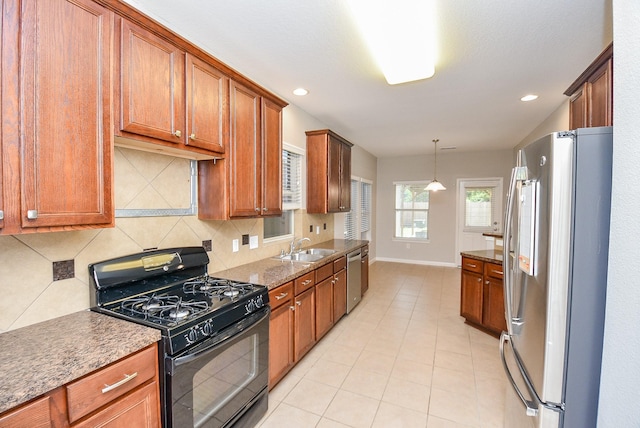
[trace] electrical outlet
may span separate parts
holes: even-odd
[[[320,226],[317,226],[316,229],[316,234],[320,234]]]
[[[242,237],[242,245],[248,245],[249,243],[249,235],[247,234],[243,234]]]
[[[239,250],[239,241],[238,239],[234,239],[232,242],[232,251],[234,252],[238,252]]]
[[[255,236],[251,236],[250,235],[249,244],[250,249],[254,249],[258,248],[258,237],[257,235]]]

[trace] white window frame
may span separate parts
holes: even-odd
[[[351,191],[351,208],[350,212],[345,214],[344,221],[344,239],[371,240],[371,228],[372,206],[373,181],[352,175],[350,184],[352,191],[355,182],[356,192]],[[368,227],[363,224],[364,201],[362,197],[362,190],[365,186],[369,186],[370,192],[368,203],[369,222]],[[351,219],[352,224],[348,224]]]
[[[429,205],[426,210],[416,210],[419,211],[426,211],[426,221],[427,233],[425,237],[408,237],[396,236],[397,224],[397,214],[399,210],[396,207],[396,196],[397,186],[402,185],[412,185],[419,186],[426,188],[430,181],[424,180],[418,181],[399,181],[393,182],[393,192],[394,196],[393,200],[394,204],[393,208],[394,216],[393,241],[413,242],[428,243],[429,241],[429,222],[430,200]],[[427,191],[429,194],[429,200],[431,196],[431,192]],[[408,210],[400,210],[403,211],[410,211]]]
[[[265,244],[293,239],[295,235],[295,211],[302,208],[303,196],[302,171],[305,160],[306,152],[305,150],[299,147],[283,142],[282,150],[285,150],[300,155],[299,182],[299,197],[297,202],[291,203],[286,203],[283,201],[283,206],[282,208],[283,214],[289,212],[290,217],[290,232],[283,235],[279,235],[268,238],[264,238],[264,229],[263,232],[263,243]],[[287,190],[288,189],[284,189],[285,183],[283,178],[283,199]],[[264,222],[269,221],[269,218],[264,218]],[[283,167],[283,173],[285,171]]]

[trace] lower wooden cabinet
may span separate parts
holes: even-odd
[[[506,324],[504,312],[503,276],[502,265],[462,256],[460,315],[469,322],[496,334],[506,329]]]
[[[294,327],[294,361],[298,361],[312,348],[315,343],[315,329],[316,325],[315,312],[315,288],[310,288],[304,292],[295,296]]]
[[[333,292],[333,314],[334,324],[338,322],[346,313],[347,301],[346,293],[347,289],[347,284],[346,269],[342,269],[334,275]]]
[[[333,289],[335,280],[332,275],[330,277],[315,285],[316,313],[316,340],[320,340],[332,327],[334,323],[333,302]]]
[[[160,412],[157,345],[153,345],[68,384],[58,388],[17,408],[0,415],[0,427],[80,427],[84,428],[100,426],[160,428]]]
[[[278,383],[293,366],[294,362],[294,308],[293,281],[269,291],[269,301],[271,305],[269,347],[269,384],[271,388]]]

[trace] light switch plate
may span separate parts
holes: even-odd
[[[233,242],[233,252],[238,252],[239,250],[239,241],[238,239],[234,239]]]
[[[249,239],[249,245],[250,249],[254,249],[258,248],[258,236],[256,235],[254,236],[250,236]]]

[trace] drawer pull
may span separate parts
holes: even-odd
[[[503,275],[503,271],[493,270],[492,271],[492,272],[500,275]]]
[[[105,383],[105,387],[101,390],[103,394],[111,391],[119,387],[135,378],[138,374],[139,373],[135,372],[134,373],[130,375],[126,374],[124,375],[125,377],[121,380],[111,385],[106,385]]]
[[[302,302],[300,301],[296,301],[296,304],[299,306],[301,306]]]
[[[478,266],[475,264],[468,263],[467,266],[474,268],[475,268]]]
[[[302,282],[303,287],[305,285],[309,285],[307,284],[311,283],[311,280],[309,279]]]
[[[280,294],[281,295],[275,296],[276,301],[277,300],[280,300],[284,298],[288,295],[288,293],[284,293],[284,292]]]

